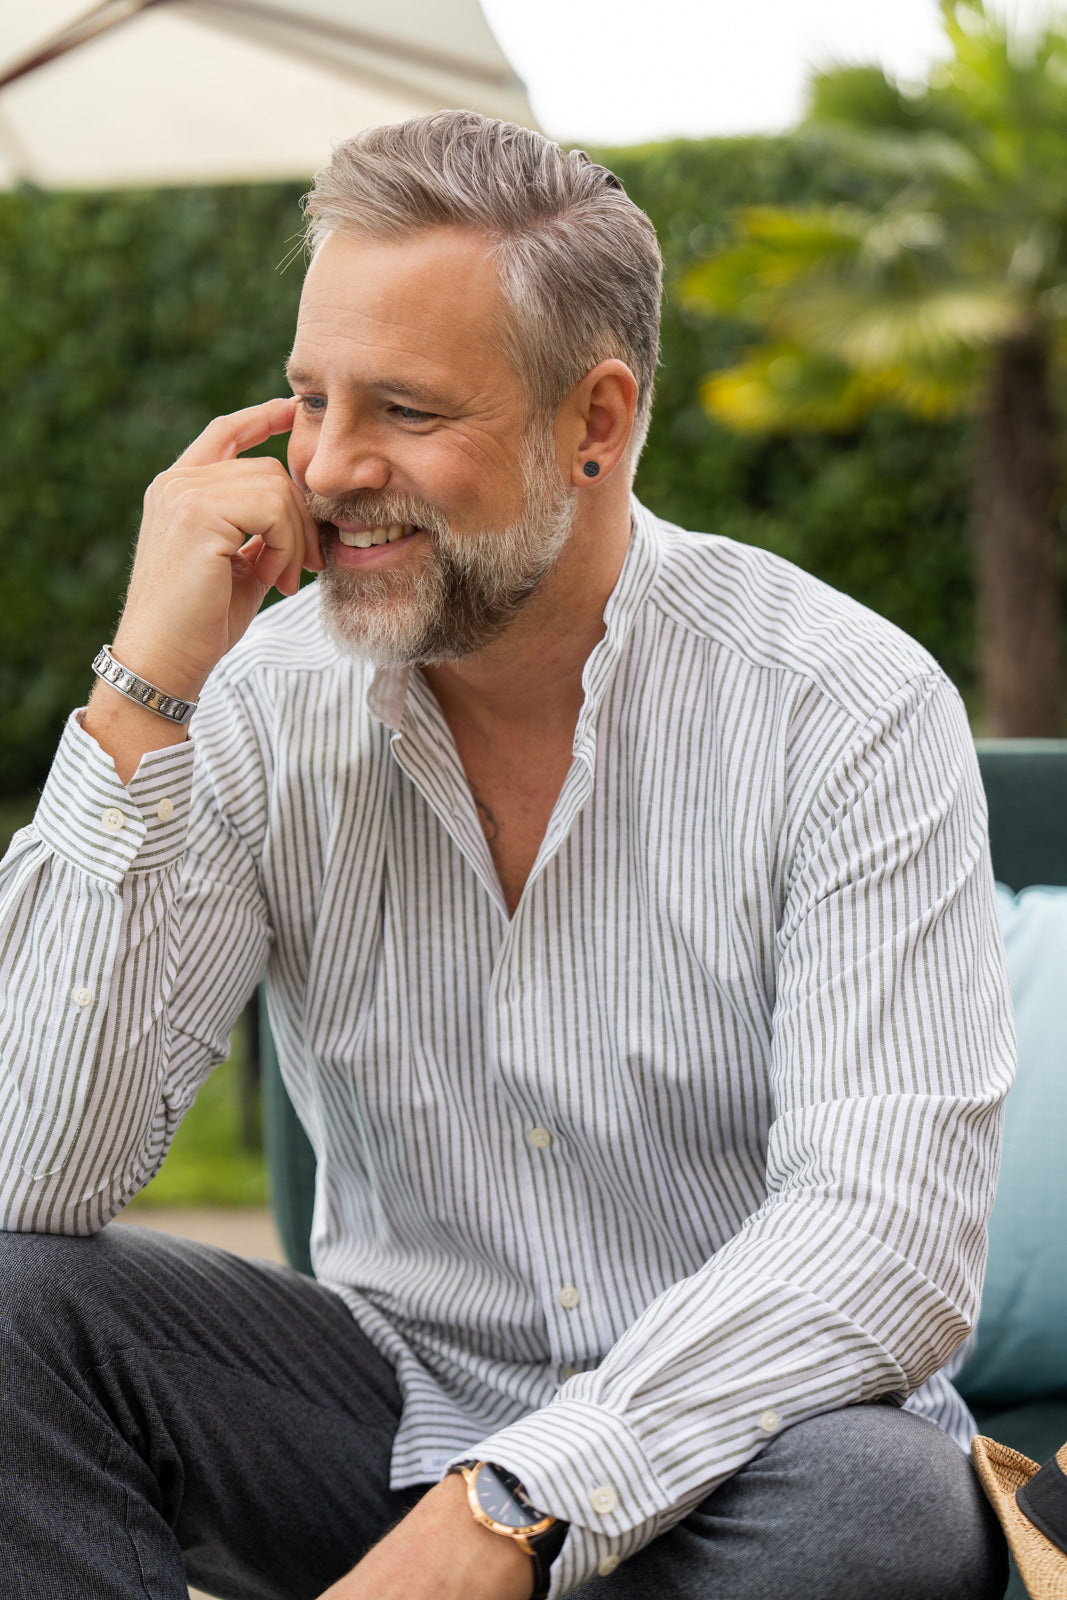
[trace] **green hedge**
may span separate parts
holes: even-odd
[[[88,662],[114,625],[144,489],[213,415],[279,392],[300,286],[300,260],[281,270],[300,232],[297,185],[80,196],[19,192],[0,197],[0,376],[10,402],[0,461],[0,625],[0,796],[21,796],[42,782],[63,718],[89,691]],[[897,620],[926,643],[968,693],[972,683],[972,608],[966,535],[966,467],[959,429],[926,427],[885,413],[851,436],[757,440],[734,437],[708,421],[696,400],[699,378],[737,345],[738,329],[687,320],[671,290],[680,270],[723,238],[732,208],[752,201],[859,195],[856,180],[789,138],[675,143],[603,154],[657,225],[669,264],[659,402],[637,489],[654,509],[691,527],[721,532],[773,548]]]

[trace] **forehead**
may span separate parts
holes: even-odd
[[[292,360],[293,366],[310,374],[346,376],[353,381],[373,381],[377,370],[475,390],[515,378],[499,346],[497,331],[506,312],[497,273],[488,253],[488,241],[474,231],[436,227],[392,240],[368,240],[333,232],[322,242],[310,265],[302,293]]]

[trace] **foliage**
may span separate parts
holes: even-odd
[[[0,452],[0,531],[6,558],[0,573],[0,794],[17,798],[42,782],[64,718],[89,688],[88,662],[113,629],[145,487],[211,416],[278,392],[299,293],[300,263],[278,270],[300,228],[297,187],[283,185],[88,196],[23,192],[0,197],[0,374],[12,402]],[[884,612],[925,642],[966,689],[971,682],[971,598],[965,535],[966,468],[957,422],[921,426],[901,417],[881,416],[838,436],[740,437],[709,419],[698,398],[702,375],[732,358],[747,336],[743,322],[700,320],[683,304],[679,283],[693,264],[726,241],[738,206],[807,201],[867,208],[889,194],[892,180],[880,173],[859,175],[837,149],[783,138],[670,143],[604,155],[657,225],[667,257],[668,288],[657,412],[639,476],[638,491],[655,510],[684,524],[767,545]]]
[[[66,713],[89,692],[88,663],[113,630],[145,488],[213,415],[286,390],[281,372],[291,333],[301,275],[298,266],[283,274],[275,270],[300,222],[293,185],[82,196],[24,192],[0,196],[0,382],[10,401],[0,458],[0,528],[5,556],[0,584],[0,735],[2,792],[15,796],[41,782]]]
[[[263,1156],[259,1144],[248,1139],[247,1128],[259,1126],[258,1093],[249,1087],[246,1068],[246,1043],[244,1027],[240,1024],[235,1031],[230,1058],[206,1080],[180,1126],[158,1175],[132,1200],[130,1208],[200,1206],[260,1206],[266,1204],[267,1193]]]
[[[804,140],[890,186],[879,204],[750,205],[740,212],[735,240],[689,272],[686,288],[691,304],[750,323],[760,341],[706,381],[702,395],[713,414],[740,429],[852,427],[873,407],[889,402],[928,418],[972,411],[983,396],[990,357],[1002,343],[1047,326],[1063,337],[1067,320],[1067,32],[1057,23],[1026,42],[986,11],[983,0],[941,0],[949,53],[920,91],[905,91],[876,68],[838,68],[815,78]]]
[[[649,441],[638,473],[637,492],[653,509],[685,526],[715,532],[772,549],[889,617],[931,649],[966,694],[973,694],[974,623],[967,507],[969,464],[962,425],[952,418],[918,423],[893,411],[857,419],[849,430],[741,435],[709,416],[700,400],[707,371],[730,365],[752,333],[741,318],[709,319],[690,303],[685,287],[695,266],[731,240],[739,207],[806,200],[823,207],[870,205],[888,196],[892,179],[858,171],[846,152],[787,138],[676,142],[637,149],[599,152],[656,225],[667,262],[661,369]]]

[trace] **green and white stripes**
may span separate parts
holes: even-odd
[[[273,1025],[289,1090],[320,1155],[313,1251],[317,1270],[397,1367],[407,1400],[393,1459],[396,1485],[436,1476],[450,1457],[482,1452],[519,1473],[534,1501],[575,1525],[554,1571],[554,1597],[667,1528],[788,1423],[847,1402],[921,1390],[914,1403],[962,1438],[967,1415],[939,1371],[974,1322],[1013,1042],[976,765],[959,698],[929,657],[885,622],[763,552],[669,528],[635,506],[635,533],[586,681],[571,769],[516,915],[509,920],[456,751],[422,674],[342,662],[319,633],[314,589],[267,612],[211,678],[187,746],[147,756],[128,791],[74,720],[67,732],[34,825],[16,838],[1,877],[4,1003],[0,1029],[0,1191],[5,1227],[87,1233],[103,1225],[149,1176],[265,966]]]

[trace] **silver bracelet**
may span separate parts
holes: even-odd
[[[198,703],[186,701],[166,693],[123,666],[114,659],[109,645],[105,644],[92,663],[93,672],[123,696],[174,723],[183,725],[188,723]]]

